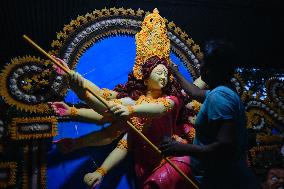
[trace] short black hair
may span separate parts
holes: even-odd
[[[211,40],[205,43],[204,54],[204,64],[209,68],[220,72],[222,69],[222,73],[227,76],[227,75],[231,75],[234,73],[236,66],[237,59],[235,46],[231,43],[231,42],[219,39],[217,40]]]

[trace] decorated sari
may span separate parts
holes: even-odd
[[[173,168],[156,152],[145,142],[138,136],[134,133],[130,132],[129,134],[131,143],[130,148],[134,156],[135,170],[137,178],[138,186],[145,189],[153,188],[168,189],[177,189],[190,188],[190,184]],[[176,124],[179,111],[181,106],[181,102],[177,97],[173,96],[166,96],[158,99],[166,98],[171,99],[175,103],[174,107],[170,110],[164,115],[158,118],[154,118],[150,120],[142,118],[135,118],[134,124],[151,142],[157,146],[159,146],[165,136],[176,138],[177,140],[181,138],[176,135],[181,128],[178,128]],[[184,156],[182,157],[170,157],[170,160],[187,175],[191,176],[191,170],[189,166],[190,161],[189,156]]]

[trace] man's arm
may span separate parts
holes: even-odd
[[[219,128],[217,136],[216,141],[210,144],[202,146],[201,145],[189,144],[182,144],[177,142],[170,139],[165,139],[162,144],[161,143],[160,149],[165,156],[174,155],[180,156],[187,155],[193,156],[201,158],[212,159],[217,159],[215,158],[222,159],[229,159],[233,157],[234,157],[234,153],[237,151],[236,148],[236,143],[235,126],[233,121],[231,120],[225,120],[221,121],[214,122],[214,126],[220,127]]]
[[[176,77],[176,78],[180,83],[182,87],[186,92],[188,94],[194,99],[202,103],[205,99],[206,90],[201,89],[195,85],[191,83],[184,78],[180,72],[176,71],[174,72]],[[204,86],[205,86],[204,82],[198,82]],[[199,78],[196,80],[201,81],[203,81]]]

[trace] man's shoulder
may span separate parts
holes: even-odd
[[[238,94],[233,90],[228,87],[224,86],[219,86],[217,87],[211,91],[210,91],[209,95],[211,96],[216,95],[225,96],[238,97]]]
[[[207,97],[210,102],[217,102],[223,104],[239,104],[240,102],[240,98],[238,94],[234,91],[228,87],[224,86],[219,86],[217,87],[211,91],[210,92]]]

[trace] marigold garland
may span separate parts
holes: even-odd
[[[187,138],[189,142],[189,143],[193,143],[193,142],[195,135],[195,129],[193,128],[191,128],[189,132],[187,134]]]
[[[199,112],[202,104],[195,100],[194,101],[193,99],[192,104],[193,102],[192,107],[195,112]]]
[[[171,106],[170,104],[165,97],[161,97],[157,99],[156,99],[149,97],[144,96],[146,95],[141,95],[138,100],[137,100],[135,104],[138,105],[144,103],[142,102],[151,103],[162,103],[166,110],[166,112],[169,112],[171,110]],[[149,119],[145,118],[131,117],[130,119],[133,125],[141,132],[142,132],[144,125],[150,121]]]
[[[151,103],[162,103],[166,110],[166,112],[169,112],[171,109],[172,108],[169,101],[166,101],[168,100],[164,97],[161,97],[156,99],[148,97],[145,96],[145,95],[141,95],[143,96],[140,96],[136,103],[136,105],[141,104],[144,102]]]

